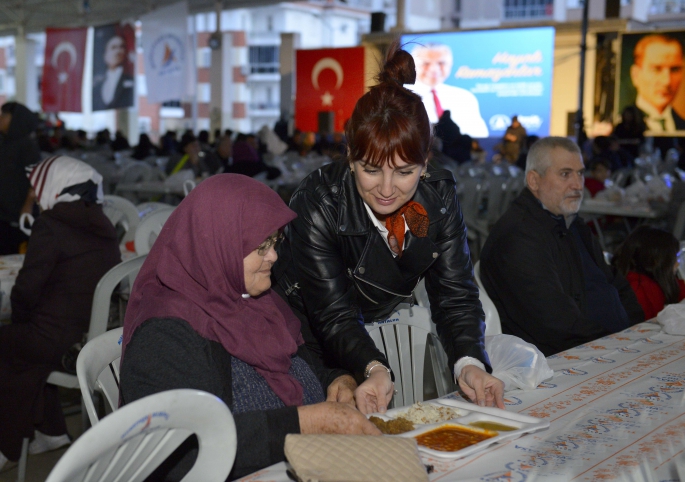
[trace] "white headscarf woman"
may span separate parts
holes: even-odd
[[[103,200],[102,176],[91,166],[79,160],[66,156],[55,156],[46,159],[38,164],[27,167],[27,174],[37,202],[43,211],[51,209],[57,204],[63,202],[71,202],[81,199],[89,202],[101,204]],[[27,219],[30,226],[35,220],[30,213],[23,213],[20,219],[20,227],[28,236],[32,231],[24,226]]]

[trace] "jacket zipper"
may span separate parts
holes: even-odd
[[[348,267],[348,274],[353,278],[360,281],[370,285],[380,290],[398,297],[408,298],[412,296],[411,294],[407,295],[395,293],[379,286],[371,282],[364,280],[353,274],[351,269]],[[368,299],[378,305],[378,302],[375,302],[364,293],[355,282],[360,292]]]
[[[361,289],[356,281],[355,277],[352,272],[352,271],[349,267],[348,270],[348,275],[349,277],[353,282],[357,291],[365,297],[366,299],[375,304],[379,304],[379,303],[371,298],[362,290]]]

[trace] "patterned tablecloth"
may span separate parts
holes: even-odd
[[[590,481],[606,480],[669,481],[685,480],[685,337],[664,334],[657,323],[645,322],[626,330],[548,358],[548,362],[555,372],[553,379],[540,385],[535,391],[508,391],[504,399],[508,410],[548,420],[552,423],[548,430],[526,436],[459,460],[448,460],[423,457],[425,463],[435,465],[430,481],[517,481],[536,480],[563,481],[567,480]],[[286,482],[285,463],[280,463],[251,475],[241,480]],[[447,398],[459,398],[453,394]]]

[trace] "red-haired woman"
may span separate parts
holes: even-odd
[[[348,157],[344,162],[330,164],[310,174],[293,194],[290,206],[299,216],[289,224],[273,275],[280,289],[303,322],[303,333],[310,349],[318,353],[329,365],[345,368],[366,381],[354,393],[358,408],[363,412],[385,411],[394,391],[387,360],[369,337],[363,324],[386,319],[397,305],[409,298],[420,279],[425,278],[434,322],[460,387],[477,404],[503,407],[503,383],[487,373],[490,369],[483,341],[484,317],[475,284],[463,219],[457,200],[455,180],[449,171],[436,170],[426,164],[432,139],[430,123],[421,98],[402,85],[414,83],[416,75],[413,58],[395,42],[390,48],[376,85],[358,101],[347,125]]]

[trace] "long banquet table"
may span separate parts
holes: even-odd
[[[553,378],[531,391],[514,390],[506,393],[505,400],[507,410],[549,420],[551,424],[549,429],[492,447],[463,459],[447,460],[422,456],[425,463],[435,466],[430,481],[515,481],[538,480],[560,481],[571,480],[585,481],[610,480],[665,481],[685,480],[685,337],[664,334],[656,322],[645,322],[623,331],[550,357],[548,363],[555,373]],[[280,463],[241,479],[245,481],[278,482],[290,481],[286,474],[286,463]],[[446,398],[460,398],[455,393]]]

